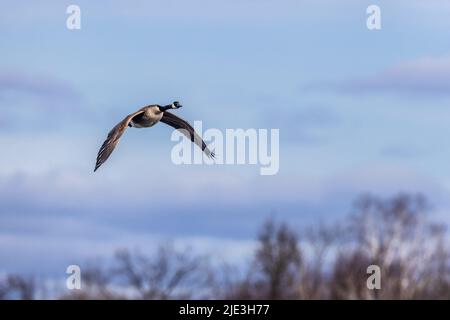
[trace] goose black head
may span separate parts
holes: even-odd
[[[172,109],[177,109],[182,107],[182,106],[178,101],[174,101],[171,106]]]

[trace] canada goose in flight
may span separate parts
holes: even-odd
[[[172,102],[174,103],[165,106],[161,106],[156,104],[146,106],[131,114],[126,117],[113,128],[108,134],[107,138],[102,145],[98,153],[96,164],[94,172],[107,160],[113,151],[127,127],[144,128],[152,127],[153,126],[160,121],[179,130],[189,138],[193,142],[202,149],[209,158],[214,158],[214,153],[210,151],[201,137],[197,134],[189,123],[166,110],[182,108],[182,105],[177,101]]]

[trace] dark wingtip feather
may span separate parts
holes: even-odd
[[[96,163],[94,170],[95,173],[99,168],[100,168],[103,163],[100,158],[97,158]]]

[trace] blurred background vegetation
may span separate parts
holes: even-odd
[[[105,264],[94,260],[81,267],[82,289],[51,292],[42,279],[12,274],[3,276],[0,282],[0,299],[33,299],[37,298],[76,299],[325,299],[450,299],[450,286],[449,249],[447,243],[447,231],[443,224],[431,221],[429,213],[432,208],[422,195],[401,194],[392,198],[382,199],[369,195],[362,195],[355,202],[347,219],[339,224],[328,225],[324,224],[296,231],[285,223],[269,219],[259,229],[257,249],[245,267],[212,263],[210,257],[185,250],[177,250],[170,243],[162,244],[155,255],[147,256],[135,250],[118,249],[111,263]],[[381,290],[371,290],[367,288],[367,267],[374,264],[381,268]]]

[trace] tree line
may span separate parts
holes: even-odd
[[[385,199],[369,195],[361,195],[355,202],[348,217],[340,223],[318,225],[297,231],[285,223],[270,219],[263,223],[257,236],[257,247],[248,263],[243,267],[224,263],[219,265],[211,261],[211,257],[187,250],[179,250],[168,244],[162,244],[154,255],[149,256],[127,249],[117,250],[110,264],[90,263],[82,267],[82,289],[61,292],[56,294],[57,299],[450,299],[450,255],[446,225],[431,220],[431,207],[422,195],[402,194]],[[43,286],[32,277],[11,274],[0,278],[0,299],[31,299],[45,297]],[[367,285],[368,274],[366,268],[372,264],[380,268],[381,289],[369,289]]]

